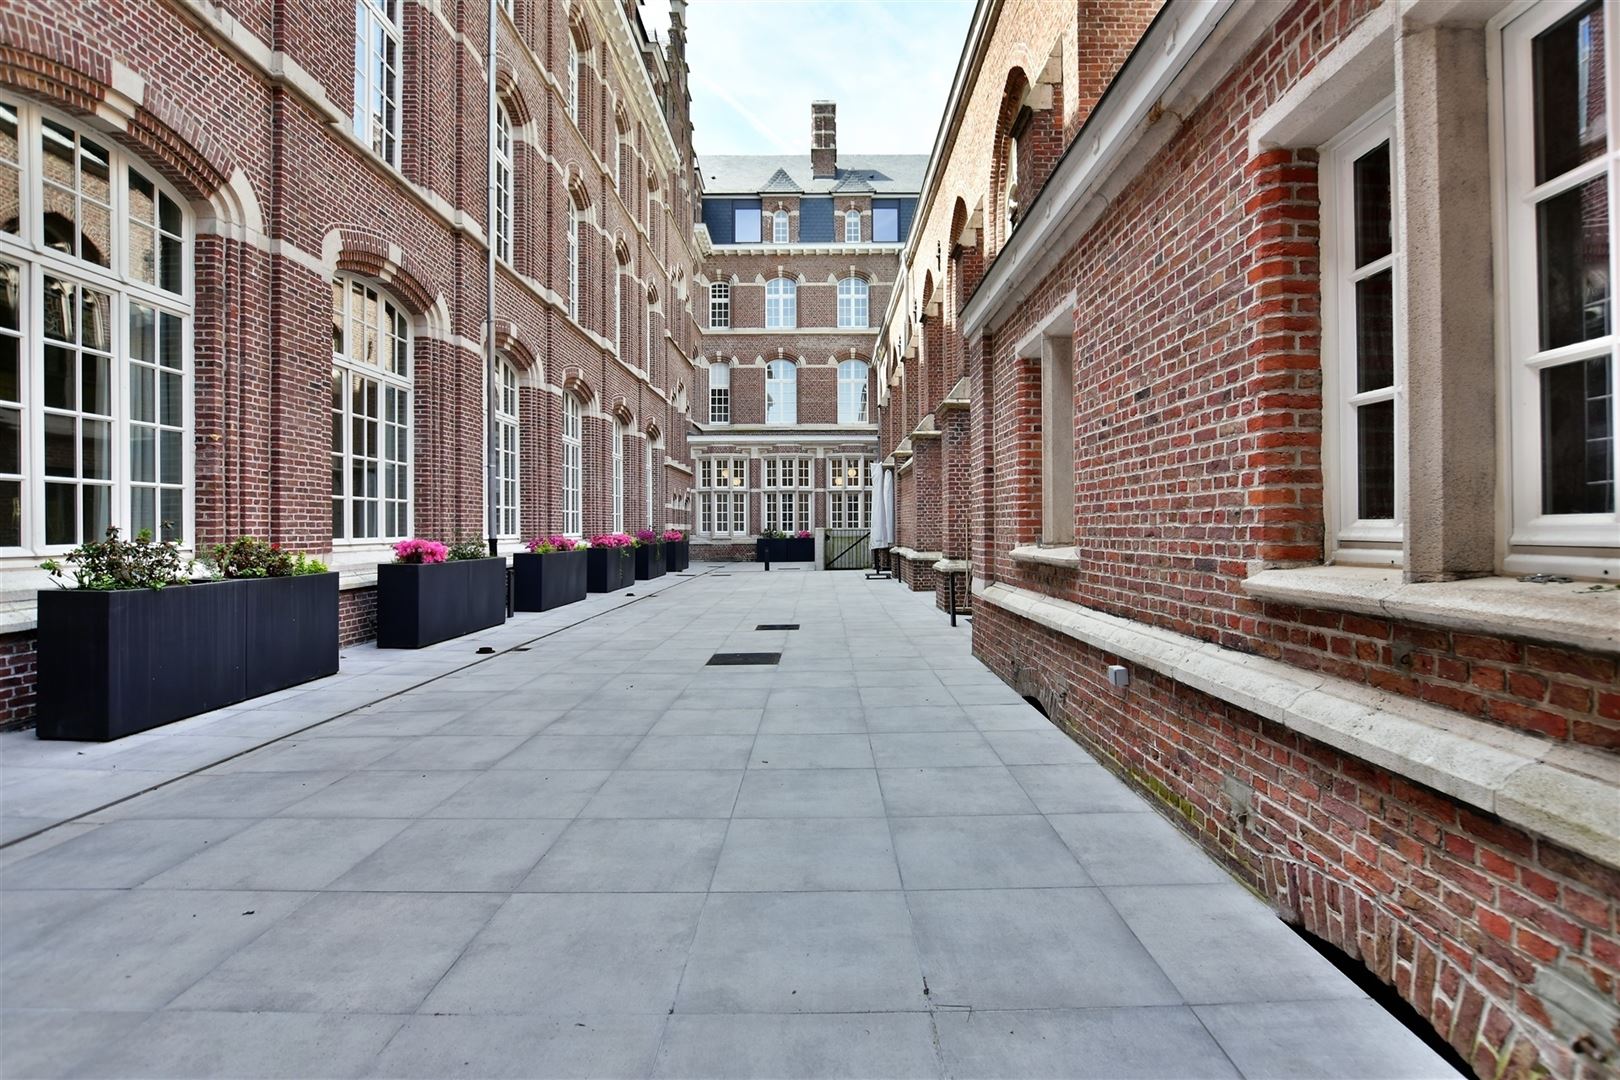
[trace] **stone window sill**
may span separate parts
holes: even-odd
[[[1534,640],[1582,650],[1611,654],[1620,652],[1620,589],[1593,589],[1592,583],[1531,583],[1501,576],[1444,582],[1405,583],[1399,570],[1365,567],[1325,566],[1260,571],[1243,582],[1244,592],[1257,599],[1308,608],[1343,611],[1426,624],[1470,633]]]
[[[1080,562],[1076,546],[1056,546],[1024,545],[1012,549],[1009,554],[1014,561],[1071,569],[1078,569]]]
[[[936,562],[944,558],[944,553],[937,551],[920,551],[906,547],[895,546],[889,549],[892,555],[914,562]]]

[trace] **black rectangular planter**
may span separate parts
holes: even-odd
[[[635,580],[635,564],[630,548],[593,547],[587,550],[587,590],[592,593],[614,592],[632,586]]]
[[[513,558],[515,581],[515,608],[519,611],[545,611],[584,599],[587,594],[587,550],[543,553],[516,553]]]
[[[813,538],[761,538],[756,541],[756,561],[762,562],[766,561],[768,552],[770,562],[813,562],[815,542]]]
[[[690,547],[689,540],[683,540],[677,541],[665,541],[665,562],[666,570],[670,572],[684,571],[690,567]]]
[[[382,564],[378,565],[377,640],[379,648],[418,648],[505,623],[507,565],[504,558],[482,558],[431,564]]]
[[[648,580],[664,576],[666,570],[665,553],[665,544],[659,540],[651,543],[645,543],[634,549],[634,575],[636,580]]]
[[[38,595],[37,735],[45,739],[109,741],[330,674],[338,670],[338,574],[331,573],[294,578],[246,579],[172,586],[161,590],[49,590]]]

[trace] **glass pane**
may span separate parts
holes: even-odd
[[[1395,516],[1394,479],[1394,401],[1383,401],[1356,408],[1358,460],[1358,516],[1362,519],[1391,519]]]
[[[179,427],[183,425],[183,402],[181,388],[182,380],[179,375],[165,371],[160,374],[161,404],[160,422],[168,426]]]
[[[183,535],[183,515],[182,490],[170,488],[160,491],[161,531],[161,538],[165,540],[180,540]]]
[[[110,334],[111,298],[108,294],[84,287],[81,291],[81,343],[86,347],[108,353],[111,349]]]
[[[1390,145],[1386,142],[1356,160],[1353,166],[1355,250],[1355,265],[1359,267],[1388,255],[1392,251],[1391,228],[1392,207]]]
[[[891,243],[898,242],[898,210],[893,208],[873,208],[873,243]]]
[[[1538,265],[1541,349],[1546,350],[1605,335],[1609,332],[1609,209],[1604,176],[1546,199],[1537,206]]]
[[[148,364],[155,362],[156,314],[151,308],[139,303],[131,302],[129,308],[129,340],[128,349],[130,358]]]
[[[0,473],[20,474],[21,412],[15,409],[0,409]],[[3,518],[4,507],[0,505],[0,518]]]
[[[19,401],[20,386],[19,381],[19,342],[17,338],[0,335],[0,401]]]
[[[77,204],[74,193],[46,182],[43,187],[42,227],[46,246],[68,255],[77,255]]]
[[[138,483],[150,483],[156,480],[156,433],[152,428],[136,426],[131,429],[131,479]]]
[[[111,415],[110,358],[103,355],[86,352],[81,355],[82,375],[80,411],[100,415]]]
[[[177,239],[164,235],[160,240],[161,266],[160,287],[169,292],[178,293],[182,292],[182,243]]]
[[[96,421],[85,421],[82,425],[82,475],[87,478],[104,480],[111,479],[111,432],[109,423]]]
[[[47,483],[45,487],[45,535],[47,544],[70,544],[78,541],[76,485]]]
[[[179,205],[172,199],[160,193],[159,197],[160,217],[161,228],[166,232],[179,234],[181,230],[181,211]]]
[[[73,308],[73,285],[48,276],[44,280],[44,301],[43,306],[45,336],[53,340],[72,342],[76,340],[76,325]]]
[[[1614,509],[1614,445],[1612,388],[1609,359],[1605,356],[1544,369],[1541,373],[1542,510],[1544,514],[1611,513]]]
[[[0,329],[18,330],[20,326],[19,298],[20,278],[20,268],[13,264],[0,262]]]
[[[64,347],[47,345],[44,350],[44,402],[47,407],[69,409],[75,408],[77,403],[75,352]]]
[[[42,141],[44,175],[46,179],[71,188],[75,186],[75,159],[74,136],[71,130],[48,119],[42,121]]]
[[[160,316],[161,333],[159,343],[159,362],[165,367],[177,371],[181,370],[183,366],[181,329],[182,325],[181,317],[163,312]]]
[[[176,431],[163,430],[160,436],[160,481],[166,484],[180,484],[182,477],[182,457],[181,434]]]
[[[155,488],[136,488],[131,491],[131,530],[137,536],[142,530],[149,531],[155,536],[158,530]]]
[[[156,396],[155,392],[156,374],[152,369],[136,365],[130,368],[130,416],[133,421],[141,423],[156,423]]]
[[[45,432],[44,447],[45,474],[50,476],[77,477],[76,423],[73,418],[47,414],[44,419]]]
[[[1536,37],[1532,45],[1536,150],[1536,184],[1544,183],[1602,154],[1606,146],[1605,51],[1601,5],[1595,2]]]
[[[15,235],[21,232],[20,213],[20,174],[14,166],[0,163],[0,231]],[[5,524],[0,519],[0,528]],[[5,512],[0,508],[0,516]]]
[[[80,191],[88,198],[103,204],[111,204],[111,184],[108,152],[105,148],[89,139],[80,139]]]
[[[112,488],[105,486],[87,486],[81,489],[83,534],[86,539],[104,537],[110,522]]]
[[[129,193],[129,213],[133,221],[155,225],[157,219],[155,187],[152,182],[134,169],[129,169],[128,173]]]
[[[128,229],[128,265],[130,275],[140,281],[150,284],[156,283],[156,240],[153,231],[133,222]]]
[[[9,546],[21,546],[21,483],[17,481],[2,481],[0,485],[0,547]]]
[[[83,215],[80,256],[86,261],[107,267],[111,267],[111,211],[106,207],[86,200],[81,206]]]

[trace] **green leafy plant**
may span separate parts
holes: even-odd
[[[210,561],[217,574],[225,578],[253,578],[298,576],[327,572],[326,565],[302,552],[285,551],[278,545],[253,536],[242,536],[226,544],[216,545],[212,551]]]
[[[130,540],[120,538],[118,527],[109,527],[104,540],[85,542],[63,557],[71,565],[75,588],[100,591],[132,589],[158,589],[185,582],[192,562],[182,556],[179,546],[173,541],[155,541],[149,530],[143,530]],[[40,565],[64,588],[67,567],[53,558]]]
[[[448,547],[447,557],[448,561],[454,561],[489,558],[489,550],[486,542],[482,539],[474,537],[455,540]]]
[[[760,536],[765,539],[779,540],[780,539],[786,539],[787,535],[784,531],[768,529],[761,532]]]

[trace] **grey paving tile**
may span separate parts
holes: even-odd
[[[1092,882],[1042,815],[989,815],[985,816],[897,818],[890,819],[901,873],[906,889],[960,889],[1057,887],[1088,885]]]
[[[904,897],[898,892],[855,893],[762,893],[712,894],[705,905],[675,1006],[678,1013],[920,1011],[927,1007]]]
[[[59,925],[110,899],[123,895],[122,890],[69,889],[65,890],[6,890],[0,891],[0,956],[8,956],[46,935]]]
[[[1190,1004],[1303,1000],[1363,997],[1360,990],[1290,929],[1268,907],[1235,882],[1216,884],[1124,886],[1104,889],[1115,908]]]
[[[525,708],[480,709],[459,716],[434,731],[439,735],[491,735],[532,736],[546,730],[565,714],[562,709],[529,707]]]
[[[976,731],[963,708],[956,706],[926,706],[879,706],[867,708],[864,713],[868,730],[873,733],[944,732]]]
[[[648,734],[652,736],[697,735],[754,735],[759,730],[762,714],[761,709],[726,709],[722,710],[670,709],[656,722]]]
[[[1049,821],[1097,885],[1139,885],[1229,882],[1231,876],[1176,828],[1155,813],[1092,813],[1049,816]]]
[[[936,1007],[970,1007],[975,1010],[1042,1009],[1182,1004],[1174,986],[1096,888],[917,892],[907,893],[923,965]]]
[[[806,708],[767,709],[759,729],[760,734],[785,735],[818,735],[863,734],[868,730],[866,718],[860,707],[820,711]]]
[[[754,741],[753,735],[702,735],[660,736],[648,734],[620,767],[629,770],[705,769],[741,769],[746,768]]]
[[[550,819],[441,819],[416,821],[331,884],[334,890],[417,892],[509,892],[524,879],[567,825],[566,821]]]
[[[868,708],[889,707],[954,707],[959,704],[943,686],[912,685],[908,686],[863,686],[859,692],[862,704]]]
[[[670,706],[671,710],[683,711],[694,710],[708,711],[732,709],[764,709],[771,690],[763,686],[745,686],[735,683],[735,676],[717,675],[714,682],[690,688],[682,693]],[[721,685],[721,679],[732,679],[732,685]]]
[[[409,822],[399,819],[324,819],[274,818],[260,821],[148,880],[146,887],[158,889],[282,889],[317,890],[327,886],[406,827]]]
[[[0,1072],[9,1077],[43,1080],[69,1076],[80,1061],[117,1044],[148,1017],[145,1012],[105,1012],[0,1010]]]
[[[767,1076],[781,1080],[820,1080],[827,1077],[923,1078],[940,1076],[929,1017],[921,1013],[821,1014],[676,1015],[672,1017],[652,1075],[671,1078],[715,1078],[719,1080],[753,1080]]]
[[[724,770],[670,770],[626,771],[622,770],[611,775],[580,812],[580,817],[597,818],[725,818],[730,816],[744,772]]]
[[[299,735],[225,763],[217,772],[271,772],[352,771],[401,748],[404,744],[395,738],[376,736],[352,737],[306,737]]]
[[[1197,1015],[1244,1075],[1258,1080],[1290,1080],[1297,1077],[1376,1077],[1382,1080],[1449,1080],[1459,1074],[1374,1000],[1320,1002],[1275,1002],[1197,1006]]]
[[[384,737],[412,737],[436,733],[463,713],[460,709],[439,710],[427,712],[407,712],[392,708],[392,702],[386,702],[330,721],[303,733],[301,737],[314,738],[379,736]]]
[[[73,1074],[85,1077],[195,1078],[204,1080],[221,1077],[361,1077],[406,1018],[380,1015],[168,1011],[155,1014],[115,1044],[85,1060]]]
[[[1051,722],[1036,709],[1024,701],[1018,704],[994,705],[976,705],[964,708],[964,712],[975,727],[982,731],[1048,730],[1052,728]]]
[[[663,707],[642,709],[609,707],[593,699],[559,719],[546,729],[548,733],[559,735],[601,735],[641,736],[646,734],[666,711]]]
[[[1027,705],[1019,694],[1004,682],[997,681],[977,681],[954,684],[948,688],[951,696],[958,703],[965,706],[1007,705]]]
[[[528,1080],[542,1074],[550,1080],[644,1076],[650,1073],[665,1024],[663,1016],[578,1016],[420,1015],[409,1019],[374,1065],[372,1076],[391,1078],[510,1078]]]
[[[621,820],[603,819],[580,819],[571,823],[519,887],[521,891],[554,892],[701,892],[708,890],[727,830],[727,822],[720,819]]]
[[[495,769],[552,770],[612,770],[620,765],[640,741],[640,735],[624,736],[562,735],[545,733],[536,736],[495,764]]]
[[[999,758],[984,737],[975,730],[953,732],[945,731],[922,733],[874,733],[870,737],[873,756],[878,768],[946,767],[977,766],[993,767],[1000,764]]]
[[[170,1007],[191,1010],[402,1013],[414,1011],[499,906],[501,897],[471,894],[332,893],[322,893],[220,964],[178,998]]]
[[[243,773],[189,777],[138,797],[96,816],[111,819],[154,818],[257,818],[272,815],[307,798],[343,778],[344,772]]]
[[[1020,731],[988,731],[985,736],[1005,764],[1011,766],[1028,765],[1095,764],[1094,760],[1066,734],[1052,726],[1046,730]]]
[[[711,888],[715,892],[859,891],[899,889],[900,883],[887,821],[879,818],[781,818],[733,820],[728,832]]]
[[[745,774],[732,816],[744,818],[884,817],[885,809],[875,769],[755,769]]]
[[[749,763],[749,769],[768,769],[872,768],[873,760],[869,738],[863,734],[798,734],[770,735],[762,734],[757,737]]]
[[[1185,1080],[1189,1078],[1236,1078],[1240,1075],[1190,1009],[1177,1006],[1024,1011],[976,1011],[940,1010],[935,1016],[941,1051],[948,1075],[959,1077],[1068,1080]]]
[[[504,769],[479,774],[423,816],[434,818],[550,818],[567,819],[577,815],[610,775],[608,770],[563,769],[549,771]]]
[[[483,774],[473,771],[435,772],[356,772],[320,789],[281,810],[277,816],[325,818],[412,818],[420,816],[442,802],[471,780]]]
[[[35,1008],[54,1009],[140,1011],[161,1008],[228,957],[270,929],[307,899],[309,894],[286,892],[180,892],[146,890],[122,893],[66,921],[6,957],[6,1000],[24,1002]]]
[[[4,868],[0,875],[0,885],[6,889],[131,888],[233,836],[253,823],[244,819],[179,819],[175,820],[131,820],[111,822]]]
[[[421,1011],[429,1013],[604,1013],[665,1015],[671,1007],[704,897],[699,894],[585,894],[515,894],[466,949],[465,953],[429,996]]]
[[[1094,764],[1078,765],[1013,766],[1010,772],[1042,813],[1049,814],[1088,813],[1152,813],[1152,806],[1101,765]]]
[[[516,750],[528,740],[524,736],[489,735],[439,736],[431,735],[412,740],[394,752],[365,764],[362,768],[373,770],[415,771],[430,770],[454,771],[487,769]]]
[[[1005,766],[895,769],[881,769],[878,774],[887,811],[892,816],[940,816],[983,814],[1026,814],[1036,812],[1034,807]]]

